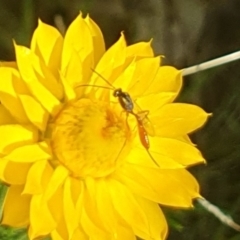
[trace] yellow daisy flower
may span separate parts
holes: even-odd
[[[33,35],[30,48],[15,44],[16,62],[8,63],[1,63],[0,72],[0,179],[9,186],[4,205],[2,224],[18,227],[28,227],[28,238],[32,239],[50,234],[53,240],[79,239],[104,240],[112,239],[119,240],[136,238],[161,240],[167,237],[167,224],[159,204],[182,208],[191,207],[193,199],[199,197],[199,187],[195,179],[187,172],[186,167],[205,162],[201,154],[191,142],[187,135],[204,124],[208,115],[200,108],[194,105],[181,103],[172,103],[182,85],[181,71],[169,66],[160,66],[161,57],[154,57],[150,43],[141,42],[127,47],[123,33],[117,42],[106,51],[102,34],[99,28],[89,17],[83,18],[80,14],[69,27],[64,38],[56,29],[39,21],[39,24]],[[129,98],[117,98],[112,95],[119,88],[130,94]],[[128,112],[120,103],[132,99],[133,110]]]

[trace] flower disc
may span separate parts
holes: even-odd
[[[83,178],[87,176],[95,177],[105,177],[114,171],[120,161],[120,157],[122,150],[126,147],[128,136],[130,133],[126,126],[126,121],[118,116],[116,112],[106,105],[101,102],[92,102],[91,100],[83,98],[67,105],[58,115],[54,123],[54,127],[51,138],[52,142],[51,144],[54,153],[61,164],[68,168],[74,177]]]

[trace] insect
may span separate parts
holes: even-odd
[[[125,112],[134,116],[136,120],[138,129],[138,132],[141,143],[148,153],[153,162],[158,166],[159,166],[155,159],[152,156],[149,151],[150,145],[148,134],[148,133],[145,126],[145,122],[144,122],[147,118],[149,111],[142,111],[138,113],[134,113],[134,103],[129,93],[125,92],[120,88],[115,88],[110,82],[97,72],[93,69],[91,70],[95,73],[109,85],[111,87],[107,87],[95,85],[80,85],[83,86],[90,86],[111,89],[113,90],[113,96],[117,98],[119,103]]]

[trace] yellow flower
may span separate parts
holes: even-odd
[[[9,186],[4,205],[2,224],[18,227],[28,227],[28,234],[30,239],[50,234],[53,240],[77,239],[108,240],[136,239],[136,235],[143,239],[165,239],[167,234],[167,223],[158,204],[184,208],[192,206],[192,199],[200,197],[198,183],[187,171],[185,167],[204,162],[203,157],[191,142],[187,135],[204,124],[208,115],[200,108],[194,105],[172,102],[179,92],[182,83],[181,72],[170,66],[160,66],[160,57],[154,57],[150,43],[141,42],[127,47],[123,34],[111,48],[105,51],[104,41],[100,29],[89,17],[83,18],[80,14],[69,27],[64,39],[56,29],[39,21],[39,24],[33,35],[30,48],[15,44],[16,63],[1,63],[0,72],[0,179]],[[127,113],[112,93],[118,88],[129,93],[134,102],[133,112]],[[146,145],[149,139],[150,147]]]

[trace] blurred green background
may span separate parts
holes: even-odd
[[[156,54],[165,55],[164,64],[172,64],[180,69],[189,66],[233,52],[240,49],[240,0],[234,0],[229,1],[223,0],[134,0],[57,0],[53,1],[45,0],[0,0],[0,60],[11,60],[15,59],[12,41],[14,38],[17,43],[29,46],[31,36],[36,26],[38,18],[51,25],[68,26],[81,10],[84,14],[89,13],[102,29],[108,47],[118,39],[120,31],[124,31],[129,44],[153,38],[153,46]],[[208,112],[212,112],[213,116],[203,128],[191,136],[207,160],[208,165],[195,167],[190,170],[199,181],[202,195],[220,208],[240,223],[240,88],[240,60],[213,69],[185,77],[184,87],[181,95],[178,100],[196,104],[201,106]],[[214,217],[196,204],[196,209],[184,211],[175,209],[164,208],[170,226],[169,240],[236,240],[240,239],[240,234],[223,225]],[[20,229],[17,233],[10,229],[0,228],[0,239],[27,239]]]

